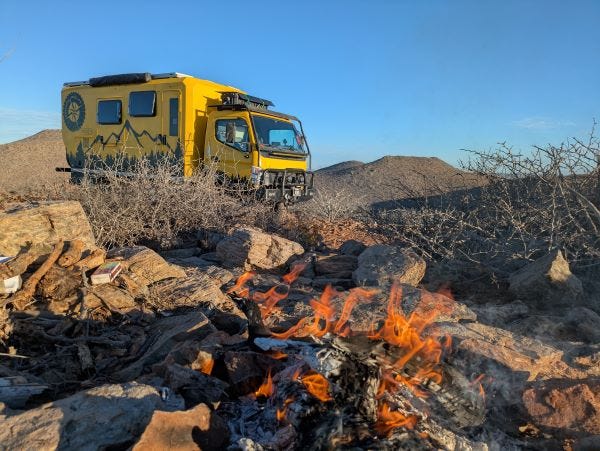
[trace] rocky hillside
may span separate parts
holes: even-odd
[[[384,203],[401,199],[431,195],[435,195],[445,192],[471,188],[482,185],[481,179],[467,172],[458,169],[435,157],[387,156],[369,163],[354,161],[343,162],[318,170],[315,181],[318,191],[331,193],[342,190],[354,196],[364,205]]]
[[[44,130],[36,134],[18,141],[0,145],[0,191],[11,191],[24,192],[65,180],[68,175],[55,172],[55,167],[66,167],[65,151],[60,130]]]

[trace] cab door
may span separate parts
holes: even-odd
[[[182,142],[180,138],[182,131],[181,91],[177,90],[166,90],[162,92],[162,132],[161,137],[162,151],[175,160],[177,164],[181,164],[183,171],[183,151]]]
[[[219,111],[211,115],[207,132],[207,146],[210,151],[207,159],[217,164],[217,169],[232,179],[250,177],[252,162],[251,154],[253,149],[252,130],[248,114],[240,111]]]

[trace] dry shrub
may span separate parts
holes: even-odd
[[[142,159],[127,169],[126,176],[117,171],[119,163],[103,168],[101,176],[87,169],[80,184],[70,197],[80,201],[88,216],[99,245],[107,247],[130,245],[144,243],[166,248],[178,245],[182,237],[200,231],[212,231],[225,232],[238,223],[261,225],[267,206],[261,204],[248,194],[242,185],[236,186],[217,183],[217,172],[215,167],[205,167],[190,178],[181,178],[181,165],[167,160],[153,163],[146,159]]]
[[[298,209],[307,215],[331,221],[336,221],[350,218],[362,211],[363,200],[360,194],[347,187],[340,186],[333,189],[321,189],[317,186],[314,198],[309,202],[303,203],[298,206]]]
[[[380,211],[373,213],[385,232],[414,247],[430,258],[457,258],[487,265],[499,271],[510,270],[511,263],[534,259],[553,248],[562,248],[570,261],[580,268],[600,263],[600,178],[599,161],[600,155],[598,141],[593,134],[585,141],[575,139],[557,146],[535,147],[529,155],[518,154],[504,143],[494,150],[486,152],[470,151],[471,158],[462,167],[485,179],[486,183],[482,187],[421,200],[419,204]]]

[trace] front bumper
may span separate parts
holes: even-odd
[[[305,172],[294,169],[288,170],[264,170],[262,178],[262,190],[264,193],[264,198],[269,201],[291,203],[304,201],[312,199],[314,192],[314,174],[311,172]]]

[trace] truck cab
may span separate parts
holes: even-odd
[[[304,200],[312,196],[313,174],[306,169],[310,167],[310,155],[301,123],[296,117],[266,109],[273,104],[266,100],[235,92],[229,92],[222,95],[222,103],[214,108],[209,115],[207,130],[214,130],[214,133],[206,133],[205,162],[215,161],[224,174],[231,174],[241,179],[247,179],[254,188],[259,189],[266,200],[286,202]]]

